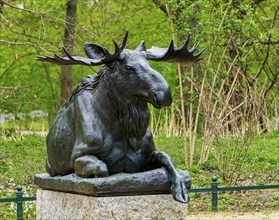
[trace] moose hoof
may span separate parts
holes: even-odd
[[[87,178],[92,177],[104,177],[108,176],[108,171],[107,166],[104,162],[100,160],[96,157],[94,156],[88,155],[76,159],[74,163],[74,168],[75,172],[78,176]]]
[[[95,174],[96,177],[105,177],[109,176],[108,169],[105,163],[101,164],[100,164],[96,167]]]
[[[187,183],[184,178],[178,177],[178,178],[173,184],[172,182],[171,190],[173,197],[176,201],[183,203],[189,203],[190,200],[187,189]]]
[[[189,195],[188,194],[188,190],[186,190],[191,188],[191,181],[190,174],[186,171],[178,170],[178,173],[176,177],[175,182],[174,180],[171,187],[171,191],[174,199],[182,203],[189,203],[190,199]]]

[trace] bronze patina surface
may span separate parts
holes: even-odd
[[[190,174],[178,172],[175,168],[169,156],[164,152],[156,151],[152,134],[149,129],[150,113],[148,107],[148,102],[158,109],[172,105],[172,95],[168,84],[162,75],[152,68],[147,60],[171,62],[187,64],[197,62],[200,58],[202,51],[196,54],[197,44],[188,50],[190,35],[180,48],[174,48],[173,40],[168,48],[153,47],[147,50],[143,40],[135,50],[125,49],[128,36],[128,30],[120,46],[114,41],[115,50],[112,54],[103,46],[91,43],[84,44],[84,49],[88,58],[70,55],[65,48],[66,58],[57,55],[53,57],[45,56],[38,56],[37,60],[63,65],[72,65],[76,64],[90,66],[105,65],[98,73],[84,78],[75,89],[65,104],[61,107],[47,136],[47,153],[46,166],[47,172],[54,178],[39,179],[39,175],[35,180],[38,185],[41,181],[45,181],[44,187],[63,190],[63,186],[57,186],[58,182],[64,183],[66,189],[69,184],[76,189],[80,188],[77,193],[82,193],[85,185],[90,188],[89,182],[93,183],[100,181],[106,186],[110,185],[109,181],[116,186],[113,193],[121,194],[123,190],[129,191],[132,184],[139,184],[147,191],[153,191],[156,187],[151,187],[152,182],[145,181],[153,172],[144,172],[163,167],[168,172],[170,182],[168,186],[175,200],[184,203],[189,203],[189,197],[186,191],[190,181]],[[161,177],[157,175],[156,183],[166,181],[166,175]],[[133,182],[135,177],[139,178],[137,183]],[[131,173],[129,177],[121,173]],[[79,176],[73,182],[74,175]],[[116,180],[120,182],[114,184]]]

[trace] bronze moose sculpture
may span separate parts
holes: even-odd
[[[47,137],[47,156],[46,169],[51,176],[64,175],[75,172],[78,176],[87,178],[92,177],[104,177],[121,172],[132,173],[150,170],[160,167],[164,167],[170,176],[172,184],[171,191],[175,200],[184,203],[189,203],[189,198],[187,192],[189,185],[184,176],[177,172],[170,158],[166,153],[156,151],[151,132],[148,128],[150,115],[147,103],[151,103],[156,108],[162,108],[172,103],[172,95],[168,84],[162,76],[150,66],[148,60],[185,63],[192,63],[198,61],[202,52],[194,54],[198,46],[194,45],[192,49],[188,50],[190,35],[180,48],[176,49],[172,41],[169,48],[163,48],[153,47],[147,51],[144,41],[134,50],[124,49],[127,41],[128,30],[120,47],[114,40],[115,52],[111,55],[106,48],[100,45],[89,43],[83,46],[88,58],[72,56],[64,49],[66,57],[61,57],[57,55],[53,57],[45,56],[38,56],[37,60],[46,61],[56,64],[69,65],[77,64],[90,66],[105,65],[98,73],[85,77],[77,86],[67,101],[60,109]]]

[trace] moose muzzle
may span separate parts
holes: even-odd
[[[168,87],[168,88],[164,90],[160,90],[156,93],[154,95],[154,103],[152,103],[154,107],[159,108],[164,108],[162,107],[170,106],[172,102],[172,97],[171,92],[169,86]]]

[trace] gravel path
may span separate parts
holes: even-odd
[[[190,220],[279,220],[279,209],[278,211],[266,212],[253,212],[249,213],[245,212],[241,213],[225,212],[211,213],[188,213],[187,218],[185,219]]]

